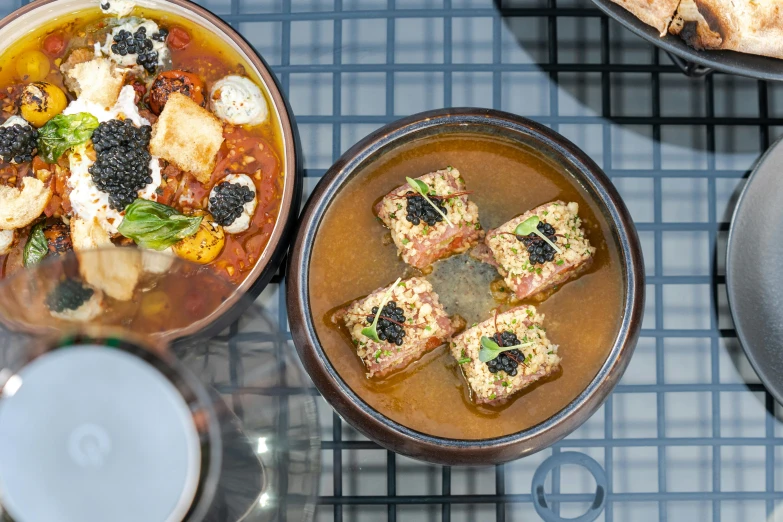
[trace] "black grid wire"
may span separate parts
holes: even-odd
[[[264,43],[249,36],[260,52],[280,58],[273,66],[292,102],[303,140],[308,190],[340,154],[365,133],[407,114],[440,106],[479,105],[521,113],[560,131],[587,150],[613,179],[631,207],[645,248],[649,300],[639,349],[629,373],[599,413],[575,434],[541,455],[484,470],[424,465],[386,451],[352,430],[322,402],[324,470],[317,520],[536,520],[529,479],[544,457],[568,450],[588,453],[601,463],[610,479],[606,509],[598,520],[713,520],[776,520],[774,511],[781,497],[780,434],[774,403],[752,373],[739,350],[726,308],[723,251],[732,201],[754,159],[767,148],[782,122],[778,86],[720,75],[687,80],[665,54],[635,39],[585,1],[526,0],[498,5],[487,0],[410,2],[400,0],[291,2],[251,5],[266,13],[244,14],[245,6],[234,1],[229,19],[247,35],[254,23],[272,29],[274,36]],[[585,475],[566,468],[552,472],[548,491],[556,512],[567,518],[581,514],[593,499],[593,484]],[[261,296],[266,304],[276,299],[282,326],[285,321],[282,284]],[[355,110],[353,96],[376,98]],[[537,104],[517,102],[531,97]]]
[[[295,111],[305,155],[306,196],[334,159],[363,135],[399,117],[426,109],[462,105],[484,106],[520,113],[563,133],[592,156],[614,181],[632,212],[644,248],[648,288],[647,311],[638,348],[625,377],[601,410],[574,434],[543,453],[491,468],[450,468],[419,463],[384,450],[349,427],[319,398],[323,445],[321,488],[317,521],[499,521],[540,520],[532,506],[530,478],[543,459],[566,450],[588,453],[607,470],[607,506],[598,521],[783,521],[783,427],[778,406],[764,390],[738,346],[726,305],[724,263],[726,234],[733,202],[753,162],[783,129],[783,89],[779,85],[716,74],[700,79],[686,79],[664,53],[631,35],[584,0],[207,0],[200,2],[237,28],[272,66]],[[580,471],[567,468],[553,470],[547,489],[555,511],[567,518],[581,514],[593,499],[594,484]],[[258,299],[288,333],[282,273]],[[5,13],[19,6],[19,0],[0,0]]]

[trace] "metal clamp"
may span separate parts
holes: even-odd
[[[687,77],[698,78],[706,76],[714,71],[712,68],[684,60],[684,59],[667,51],[667,54],[674,63]]]
[[[577,452],[564,452],[552,456],[545,460],[537,469],[532,480],[532,488],[533,504],[540,517],[546,522],[592,522],[597,519],[605,507],[608,484],[606,474],[604,470],[597,461],[585,454]],[[596,481],[596,488],[595,497],[587,512],[578,517],[566,519],[552,511],[547,501],[544,486],[545,479],[550,471],[557,467],[563,466],[565,464],[574,464],[584,467],[592,474]]]

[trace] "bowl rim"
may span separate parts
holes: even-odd
[[[504,462],[542,449],[565,437],[598,409],[619,380],[631,357],[639,335],[644,308],[645,276],[640,243],[629,212],[611,181],[592,159],[567,139],[546,127],[526,118],[497,110],[474,108],[446,108],[416,114],[396,121],[370,134],[348,150],[326,173],[310,197],[303,213],[288,262],[287,306],[293,339],[301,360],[316,386],[332,406],[357,429],[386,448],[424,460],[445,464],[483,464]],[[553,152],[563,164],[578,172],[570,174],[580,182],[588,184],[610,226],[614,228],[622,260],[625,289],[622,320],[612,347],[600,369],[584,390],[559,412],[541,423],[516,433],[485,439],[454,439],[430,435],[407,427],[387,417],[370,406],[351,389],[334,368],[319,342],[309,304],[309,269],[315,235],[326,211],[336,195],[353,173],[372,160],[376,153],[404,137],[446,124],[451,125],[484,125],[531,138]]]
[[[265,60],[241,34],[216,14],[190,0],[140,0],[137,5],[171,12],[168,3],[194,13],[201,20],[194,20],[196,24],[203,25],[202,21],[207,21],[219,30],[214,34],[225,42],[232,43],[238,47],[257,76],[262,80],[273,106],[278,115],[284,156],[281,161],[284,182],[280,205],[275,225],[264,249],[251,270],[224,304],[208,316],[177,332],[173,339],[200,333],[205,328],[221,328],[236,318],[243,310],[244,295],[257,297],[276,273],[288,250],[290,239],[294,231],[301,203],[303,183],[302,156],[299,137],[293,112],[278,80]],[[22,6],[0,20],[0,33],[11,23],[19,18],[58,0],[36,0]],[[99,2],[94,0],[94,9],[99,9]]]

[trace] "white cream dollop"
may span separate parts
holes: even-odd
[[[129,0],[100,0],[100,6],[103,13],[115,15],[119,17],[128,16],[133,10],[136,4]]]
[[[109,195],[96,187],[88,170],[94,162],[86,155],[87,145],[83,144],[72,150],[69,157],[70,169],[68,184],[71,189],[70,198],[71,205],[75,214],[86,221],[96,219],[104,230],[111,235],[116,235],[123,216],[109,205]],[[113,107],[106,109],[97,104],[78,99],[70,103],[63,114],[73,114],[84,112],[92,114],[101,122],[117,119],[128,119],[138,126],[149,125],[149,121],[141,117],[135,104],[135,93],[132,86],[124,86],[117,101]],[[152,156],[150,163],[152,182],[138,192],[140,198],[157,201],[156,189],[161,185],[162,177],[159,158]]]
[[[220,118],[234,125],[257,125],[263,123],[268,117],[268,110],[267,103],[259,87],[248,78],[235,75],[229,75],[216,82],[212,87],[210,97],[212,110]]]
[[[135,103],[135,92],[132,86],[128,85],[122,87],[116,102],[112,107],[107,109],[99,104],[79,98],[69,103],[62,114],[69,115],[84,112],[90,113],[97,118],[99,122],[105,122],[114,119],[127,119],[133,122],[137,126],[150,125],[149,121],[141,116]]]
[[[4,255],[9,252],[13,244],[15,236],[15,230],[0,230],[0,255]]]
[[[29,126],[29,124],[23,117],[16,115],[11,115],[0,127],[10,127],[18,124],[24,126]]]
[[[146,249],[142,250],[142,267],[144,272],[157,275],[165,273],[169,270],[173,263],[176,256],[171,246],[161,251],[157,251]]]
[[[114,43],[114,37],[121,31],[125,30],[134,35],[139,28],[143,27],[146,31],[146,38],[153,43],[151,51],[157,52],[158,59],[157,64],[159,68],[170,61],[170,52],[165,41],[152,40],[152,35],[159,32],[159,26],[154,21],[135,17],[126,19],[112,29],[100,51],[107,56],[121,67],[131,68],[137,66],[137,53],[131,53],[123,55],[113,52],[111,48]]]
[[[244,186],[253,192],[253,199],[243,205],[243,209],[242,214],[233,221],[230,225],[223,227],[225,232],[231,234],[237,234],[243,232],[249,228],[249,227],[257,206],[257,189],[252,179],[247,174],[230,174],[223,179],[219,184],[223,182]],[[210,200],[215,194],[215,186],[210,193]],[[209,208],[212,212],[212,206],[210,202]]]

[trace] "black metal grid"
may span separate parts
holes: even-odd
[[[544,457],[567,449],[587,453],[600,462],[610,478],[606,508],[599,521],[772,520],[783,493],[782,432],[776,405],[755,377],[738,347],[726,306],[723,264],[726,232],[734,197],[753,161],[780,133],[783,122],[783,89],[778,85],[715,74],[702,79],[686,79],[666,55],[629,34],[585,0],[519,0],[496,4],[488,0],[208,0],[200,2],[235,26],[269,62],[293,104],[304,147],[307,193],[333,160],[364,134],[397,118],[424,109],[456,105],[479,105],[517,112],[557,129],[591,154],[617,184],[634,216],[644,246],[648,280],[648,306],[640,344],[626,376],[603,408],[576,433],[547,452],[502,466],[473,469],[428,466],[396,455],[359,436],[320,400],[323,470],[317,520],[482,520],[536,520],[529,478]],[[591,482],[569,468],[551,474],[549,497],[563,516],[577,516],[593,498]],[[279,275],[259,299],[287,331],[283,278]],[[19,6],[18,0],[0,0],[5,13]]]
[[[732,201],[752,162],[769,145],[782,123],[777,85],[717,75],[688,80],[664,53],[634,38],[584,0],[502,2],[445,0],[425,2],[336,0],[305,2],[285,1],[264,14],[226,16],[242,31],[256,22],[279,28],[280,48],[257,42],[258,51],[280,57],[273,67],[292,101],[303,139],[308,189],[349,145],[374,128],[419,110],[454,105],[481,105],[518,112],[562,132],[588,151],[615,181],[633,212],[645,248],[649,300],[636,364],[603,408],[587,425],[543,455],[557,455],[567,449],[591,454],[606,468],[609,481],[606,510],[598,520],[761,520],[772,516],[781,495],[778,423],[773,401],[752,374],[738,349],[724,299],[723,247]],[[527,472],[537,467],[542,455],[484,470],[421,465],[385,450],[353,431],[322,402],[324,472],[317,520],[536,520]],[[590,480],[572,471],[553,470],[549,488],[555,511],[568,518],[580,514],[593,499]],[[366,103],[366,110],[346,108],[350,95],[383,93],[383,103]],[[680,376],[667,363],[677,349],[687,353],[691,363]],[[282,288],[268,290],[262,299],[278,299],[282,325],[285,320]],[[407,479],[417,473],[425,477],[424,487],[412,492]],[[385,38],[368,38],[362,23],[380,30],[385,26]],[[682,261],[683,245],[702,249]],[[651,418],[635,412],[640,403],[654,410]],[[762,484],[747,480],[747,473],[761,475]],[[697,413],[680,407],[682,403],[695,402]],[[751,420],[743,418],[745,406],[755,413]],[[360,63],[365,45],[371,58]],[[528,96],[540,104],[517,103]],[[315,31],[302,40],[299,30]],[[742,430],[753,424],[753,437]],[[377,76],[363,83],[356,77]],[[331,139],[331,152],[322,144]]]

